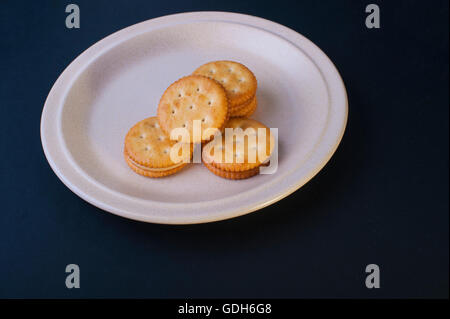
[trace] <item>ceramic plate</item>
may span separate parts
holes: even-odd
[[[271,21],[247,15],[219,12],[195,12],[172,15],[145,21],[117,32],[100,41],[85,51],[68,66],[52,87],[44,106],[41,122],[41,136],[44,152],[52,168],[64,184],[83,199],[104,210],[124,217],[147,222],[173,224],[203,223],[231,218],[257,210],[278,201],[301,187],[323,167],[335,151],[343,135],[347,118],[347,99],[344,85],[334,65],[320,49],[299,33]],[[128,168],[123,157],[123,140],[129,128],[142,119],[155,115],[160,96],[172,82],[190,73],[201,64],[214,60],[235,60],[247,65],[258,78],[258,108],[252,117],[272,128],[278,128],[278,167],[276,172],[239,181],[226,180],[212,174],[201,164],[191,164],[179,173],[166,178],[156,179],[141,177]]]

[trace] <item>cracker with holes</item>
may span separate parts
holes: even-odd
[[[261,165],[267,165],[274,147],[274,137],[270,134],[270,129],[260,122],[241,117],[230,119],[225,128],[225,132],[219,139],[218,136],[204,146],[202,150],[202,159],[206,167],[213,173],[221,177],[235,180],[248,178],[258,174]]]
[[[125,138],[124,152],[125,160],[132,170],[141,175],[148,177],[162,177],[174,174],[183,168],[190,160],[192,150],[190,146],[184,147],[180,143],[180,147],[174,147],[177,142],[169,139],[161,129],[156,117],[151,117],[139,122],[130,129]],[[171,155],[171,151],[176,153]]]
[[[190,75],[180,79],[168,87],[161,98],[159,103],[157,112],[158,120],[163,131],[169,136],[174,129],[183,128],[189,132],[190,142],[197,143],[208,141],[212,135],[200,134],[194,134],[193,128],[195,123],[201,125],[201,132],[205,132],[209,129],[216,129],[221,130],[227,121],[229,116],[228,111],[228,100],[227,95],[223,87],[215,81],[209,78],[198,75]]]
[[[226,89],[230,104],[230,116],[233,117],[242,115],[243,110],[251,104],[255,105],[256,102],[255,97],[257,86],[257,81],[255,76],[247,67],[240,63],[232,61],[213,61],[205,64],[196,69],[192,74],[207,76],[219,82]]]

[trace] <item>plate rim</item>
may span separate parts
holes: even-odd
[[[278,23],[262,18],[239,13],[216,11],[197,11],[173,14],[146,20],[117,31],[98,41],[80,54],[65,68],[53,85],[46,99],[42,113],[40,127],[41,141],[45,156],[52,169],[61,181],[72,191],[84,200],[101,209],[122,217],[145,222],[164,224],[194,224],[212,222],[236,217],[253,212],[268,206],[288,196],[300,188],[310,180],[323,168],[333,155],[340,143],[344,134],[348,119],[348,100],[345,85],[336,67],[324,52],[311,41],[299,33]],[[149,27],[156,29],[183,23],[195,22],[214,21],[237,23],[258,28],[276,35],[289,42],[305,53],[321,73],[329,92],[329,84],[320,65],[315,61],[320,58],[330,72],[326,75],[334,77],[334,90],[337,90],[343,100],[340,128],[336,135],[334,144],[330,145],[326,155],[296,183],[281,193],[277,194],[255,205],[221,213],[213,216],[193,216],[189,218],[176,216],[168,217],[144,215],[118,209],[91,196],[81,189],[65,175],[61,166],[61,154],[53,154],[48,147],[53,140],[46,135],[47,126],[49,105],[60,97],[65,97],[76,79],[97,57],[111,48],[140,34],[150,31]],[[310,52],[305,52],[305,47],[299,48],[297,41],[309,45],[309,49],[315,54],[315,59],[311,58]],[[74,68],[77,72],[71,73]],[[310,160],[311,154],[306,160]],[[59,112],[64,108],[60,107]],[[312,153],[317,149],[313,148]]]

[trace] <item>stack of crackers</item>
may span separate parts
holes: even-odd
[[[258,108],[256,95],[257,81],[253,73],[241,63],[230,61],[216,61],[204,64],[195,70],[193,74],[182,78],[170,85],[163,94],[159,103],[156,117],[151,117],[139,122],[130,129],[125,138],[124,156],[129,167],[138,174],[148,177],[162,177],[172,175],[184,168],[191,160],[194,147],[202,146],[202,161],[211,172],[220,177],[237,180],[251,177],[258,174],[261,165],[267,165],[274,146],[274,140],[269,128],[257,121],[248,118]],[[234,135],[230,140],[225,137],[229,128],[234,130]]]

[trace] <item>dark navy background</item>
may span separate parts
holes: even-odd
[[[2,0],[0,6],[0,114],[2,121],[0,132],[1,159],[0,164],[0,297],[76,298],[85,297],[423,297],[448,297],[449,279],[449,91],[449,59],[448,1],[231,1],[170,1],[74,1],[81,9],[81,29],[65,28],[65,7],[70,1],[28,1]],[[199,10],[233,11],[262,17],[285,25],[301,33],[320,46],[337,66],[347,87],[349,99],[349,122],[342,144],[327,166],[309,183],[284,200],[260,211],[235,219],[203,225],[173,226],[146,224],[125,219],[102,211],[80,199],[61,183],[47,163],[41,147],[39,129],[41,112],[46,97],[57,77],[74,58],[100,39],[127,26],[162,15]],[[365,6],[373,2],[379,4],[381,11],[381,30],[367,29],[365,25]],[[365,286],[365,265],[377,263],[381,269],[381,289],[368,290]],[[65,265],[77,263],[81,269],[81,288],[69,290],[65,286]]]

